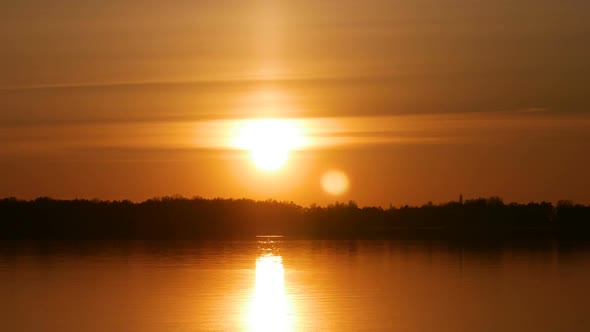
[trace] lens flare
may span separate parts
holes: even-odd
[[[349,188],[349,181],[348,176],[344,172],[337,170],[331,170],[326,172],[322,175],[321,182],[322,187],[325,192],[332,195],[339,195],[345,193]]]

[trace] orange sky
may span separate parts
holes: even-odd
[[[67,0],[49,1],[27,0],[0,3],[0,190],[0,196],[31,198],[40,196],[138,200],[172,194],[290,200],[303,204],[355,200],[362,205],[417,204],[468,197],[499,195],[512,202],[569,199],[590,204],[590,61],[590,4],[586,1],[559,1],[539,0],[474,2],[466,0],[371,1],[237,1],[175,1],[149,5],[142,1],[105,1],[95,4]],[[299,126],[307,143],[290,152],[288,162],[274,173],[256,168],[247,152],[232,145],[238,124],[261,118],[285,118]],[[347,173],[351,185],[340,197],[325,193],[320,183],[322,175],[333,168]]]

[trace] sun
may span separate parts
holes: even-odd
[[[258,120],[248,120],[239,126],[235,139],[235,146],[241,149],[249,151],[253,162],[255,166],[262,170],[269,171],[275,171],[281,168],[287,162],[291,151],[302,146],[304,141],[300,127],[294,121],[286,119],[262,119]]]

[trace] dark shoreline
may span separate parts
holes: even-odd
[[[12,198],[0,199],[0,240],[191,240],[252,239],[259,234],[280,234],[289,239],[341,239],[345,240],[364,239],[471,241],[584,240],[590,240],[590,206],[576,205],[570,202],[560,202],[555,206],[550,203],[506,204],[496,197],[433,205],[393,207],[386,209],[378,207],[359,207],[353,202],[332,204],[325,207],[314,206],[304,207],[289,202],[197,198],[166,197],[137,203],[125,201],[71,200],[56,200],[47,198],[25,201]]]

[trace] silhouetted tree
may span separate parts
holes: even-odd
[[[5,239],[201,239],[251,237],[260,234],[280,234],[297,237],[318,238],[341,238],[419,236],[456,237],[525,235],[529,236],[574,237],[590,238],[590,207],[576,204],[570,201],[559,201],[555,207],[549,202],[521,204],[515,203],[506,204],[498,197],[468,199],[463,202],[450,202],[436,205],[430,202],[422,207],[403,206],[399,208],[360,207],[353,200],[346,203],[336,202],[325,207],[313,204],[306,208],[290,202],[280,202],[275,200],[257,201],[246,199],[207,199],[200,197],[186,198],[176,195],[150,199],[139,203],[129,201],[69,200],[57,200],[47,197],[41,197],[31,201],[24,201],[11,197],[0,200],[0,238]]]

